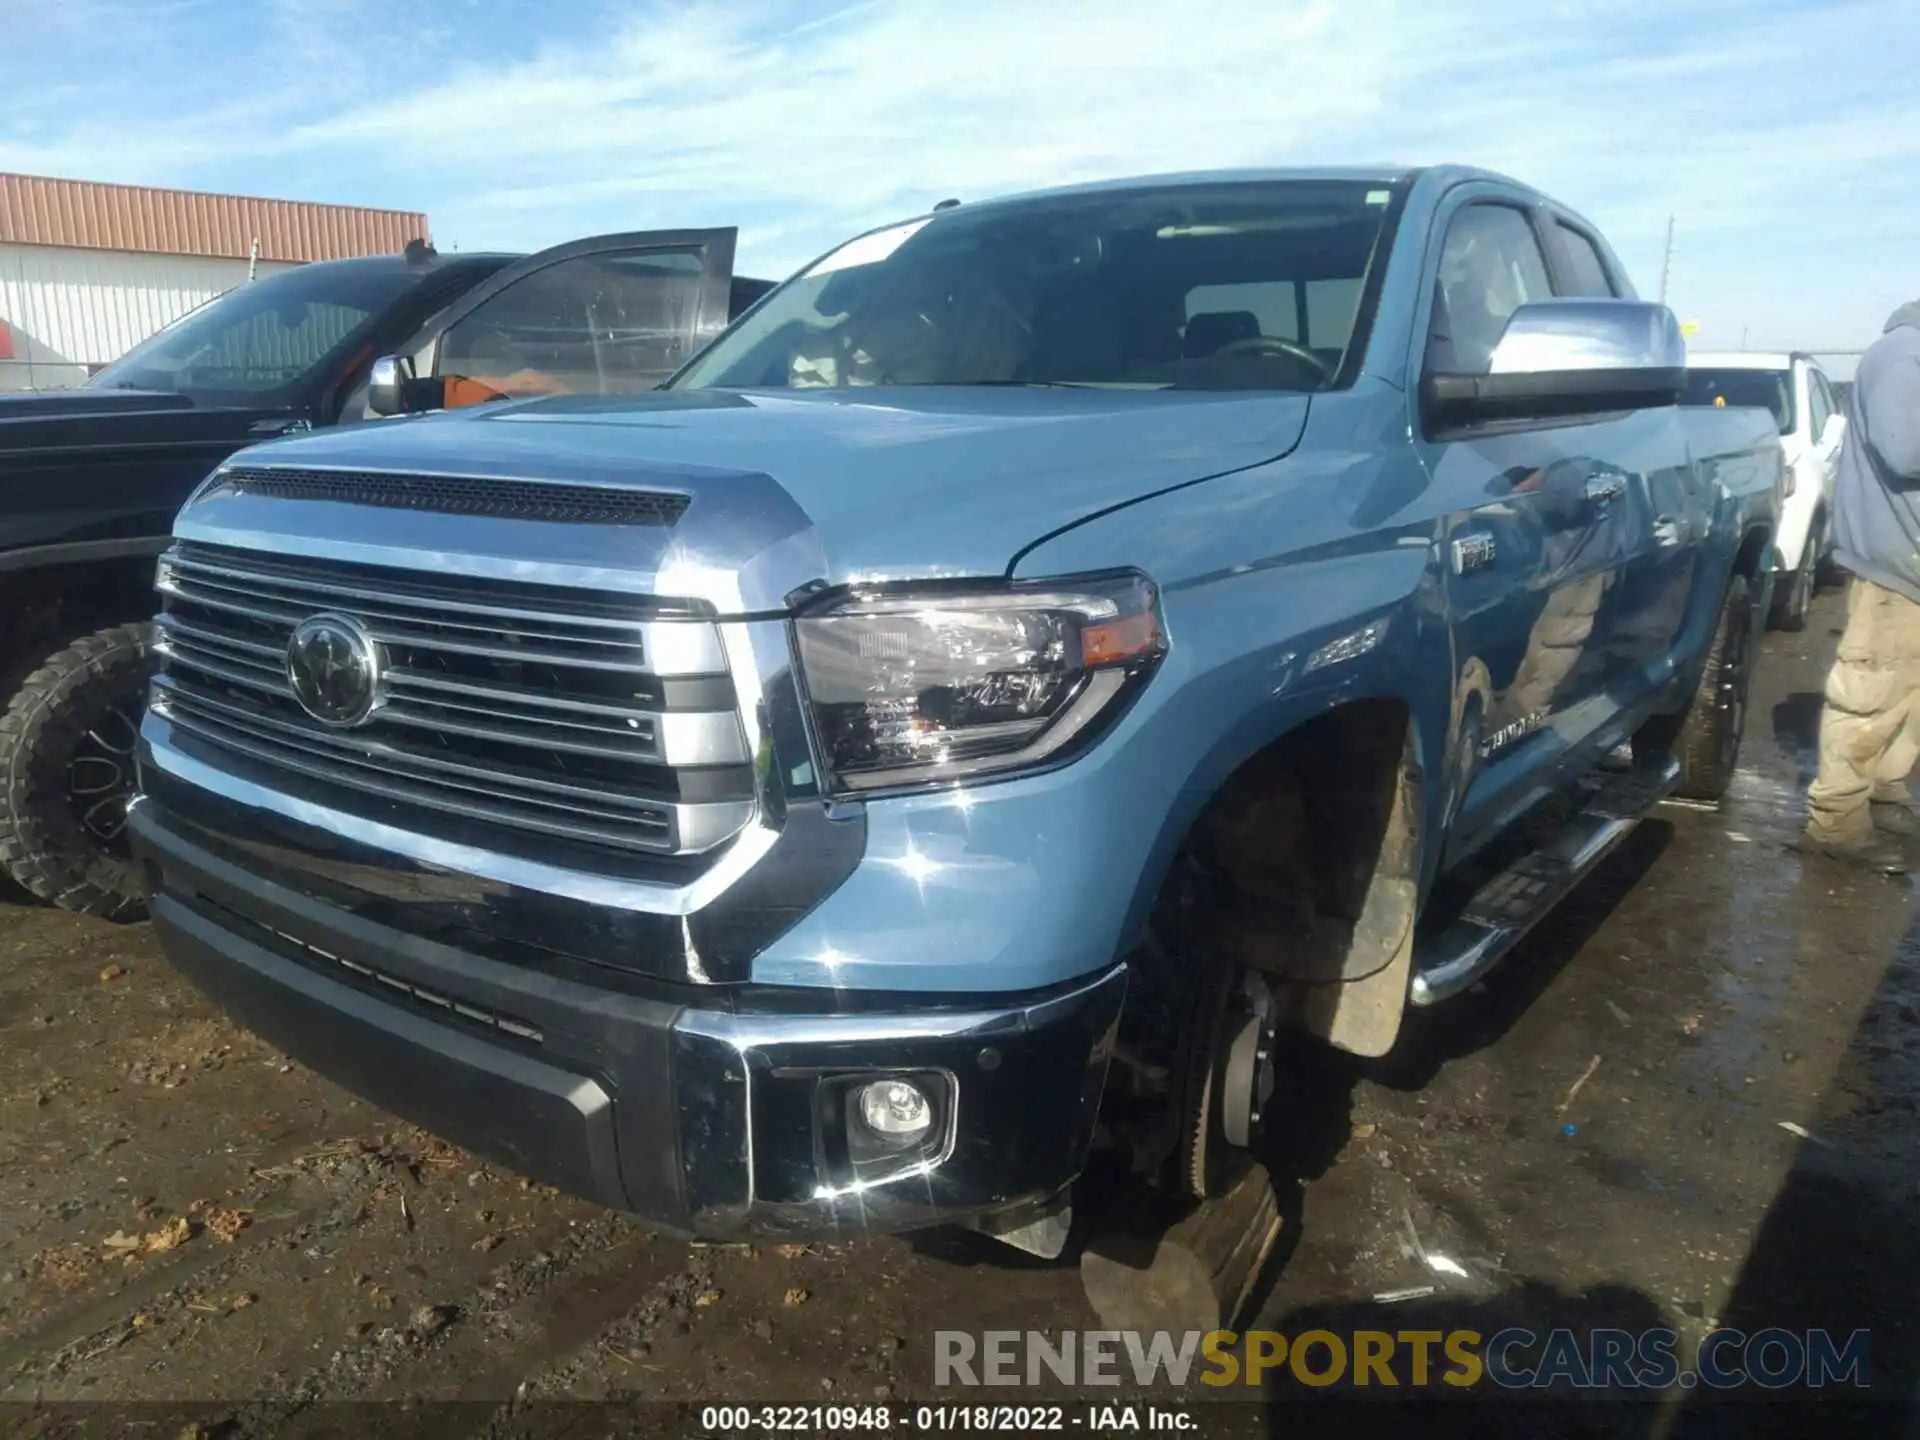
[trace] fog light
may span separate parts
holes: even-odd
[[[909,1142],[924,1136],[933,1123],[934,1113],[932,1101],[920,1087],[907,1080],[891,1079],[865,1084],[858,1093],[859,1113],[866,1126],[878,1135],[900,1142]]]

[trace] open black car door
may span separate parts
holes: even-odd
[[[378,382],[371,403],[376,413],[458,406],[502,398],[555,394],[621,394],[652,389],[729,323],[737,230],[721,229],[636,232],[592,237],[541,251],[504,268],[436,317],[403,350],[398,404],[383,403]]]

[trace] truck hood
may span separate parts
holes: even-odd
[[[1298,444],[1309,406],[1305,395],[1010,387],[695,393],[599,398],[561,397],[312,433],[248,450],[235,463],[521,478],[688,491],[694,498],[680,529],[705,536],[773,490],[797,509],[792,528],[759,529],[769,544],[792,529],[804,532],[811,581],[845,582],[1004,573],[1021,550],[1047,535],[1115,506],[1281,456]],[[196,506],[193,530],[214,516]]]

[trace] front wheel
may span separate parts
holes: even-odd
[[[0,716],[0,866],[30,893],[69,910],[116,920],[136,920],[145,914],[144,894],[125,837],[127,804],[134,791],[134,756],[139,716],[152,666],[153,626],[142,623],[109,628],[78,639],[51,656],[25,678]]]
[[[1673,793],[1679,798],[1718,802],[1730,787],[1737,765],[1747,710],[1754,649],[1754,604],[1749,580],[1736,574],[1728,584],[1699,685],[1684,711],[1650,718],[1634,736],[1635,757],[1643,763],[1668,757],[1679,762],[1680,776]]]

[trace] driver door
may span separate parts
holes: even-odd
[[[1808,373],[1810,393],[1811,437],[1815,471],[1826,501],[1831,504],[1840,451],[1845,435],[1846,419],[1823,371],[1809,366]]]
[[[1444,866],[1461,860],[1586,762],[1626,703],[1616,696],[1626,665],[1613,649],[1622,589],[1642,538],[1646,467],[1686,456],[1678,429],[1660,430],[1661,417],[1633,414],[1487,423],[1452,429],[1416,416],[1416,438],[1438,503],[1449,512],[1442,542],[1456,669],[1453,700],[1457,802]],[[1532,199],[1479,182],[1459,188],[1440,217],[1424,283],[1433,308],[1419,364],[1429,373],[1486,374],[1507,321],[1520,305],[1553,298],[1554,281]]]
[[[562,394],[610,395],[650,390],[674,372],[728,323],[737,230],[721,229],[638,232],[592,237],[542,251],[504,268],[442,313],[400,351],[413,364],[409,409],[454,408],[497,399]]]

